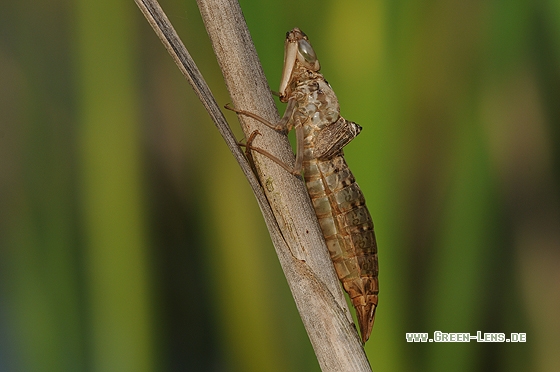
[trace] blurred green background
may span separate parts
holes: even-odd
[[[0,371],[319,371],[317,364],[250,189],[198,100],[132,0],[0,1]],[[560,2],[556,0],[392,1],[371,0],[329,1],[241,1],[241,5],[272,90],[279,88],[285,32],[297,25],[309,35],[328,80],[338,94],[344,116],[364,126],[362,134],[345,149],[346,157],[367,199],[378,237],[381,293],[374,331],[366,349],[374,371],[560,371]],[[199,66],[221,105],[230,101],[194,1],[164,0],[160,2]],[[526,332],[527,343],[406,343],[405,332]],[[239,139],[242,135],[233,114],[226,113]]]

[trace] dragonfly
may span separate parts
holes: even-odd
[[[320,63],[306,34],[297,27],[286,33],[284,62],[279,92],[280,101],[287,104],[285,113],[278,123],[273,124],[253,113],[228,106],[226,108],[253,118],[278,131],[288,132],[295,129],[296,137],[296,160],[294,166],[287,165],[265,150],[252,146],[252,141],[258,133],[254,131],[245,144],[246,150],[253,150],[269,157],[289,172],[297,176],[303,171],[304,179],[336,272],[355,309],[363,344],[369,339],[373,327],[379,294],[377,246],[372,218],[365,203],[365,198],[344,158],[343,148],[361,132],[362,128],[357,124],[342,117],[337,97],[329,84],[320,72]]]

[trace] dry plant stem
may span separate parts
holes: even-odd
[[[191,58],[156,1],[150,0],[134,0],[138,5],[207,109],[250,183],[264,217],[281,264],[321,367],[323,371],[371,371],[369,364],[351,318],[303,182],[287,172],[272,160],[254,153],[255,162],[266,196],[237,144],[219,108]],[[272,98],[239,6],[236,1],[213,1],[199,0],[198,4],[231,95],[234,106],[257,114],[273,123],[279,120]],[[240,117],[247,138],[257,129],[263,134],[255,139],[255,146],[265,148],[285,163],[293,165],[294,157],[286,137],[252,119]],[[283,44],[280,36],[279,45]]]

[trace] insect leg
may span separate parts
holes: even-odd
[[[250,149],[254,148],[252,147],[252,143],[258,134],[259,136],[260,134],[259,130],[254,130],[250,135],[245,144],[241,142],[238,142],[238,146],[243,147],[245,147],[245,155],[249,163],[254,174],[256,175],[259,173],[257,173],[255,164],[254,159],[250,150]]]
[[[260,134],[257,130],[251,134],[246,144],[238,144],[246,148],[246,155],[252,164],[253,159],[248,150],[252,150],[261,154],[262,155],[267,157],[276,163],[290,173],[297,176],[301,174],[301,166],[299,172],[295,167],[291,167],[275,156],[271,154],[265,150],[261,148],[252,146],[252,142],[256,136]]]
[[[278,123],[274,124],[259,116],[255,114],[248,111],[238,109],[233,107],[229,104],[226,104],[224,107],[229,110],[236,112],[238,114],[247,116],[252,118],[258,121],[275,130],[280,131],[289,131],[291,128],[289,124],[292,114],[296,107],[296,102],[294,99],[290,99],[287,104],[285,112],[283,116]]]
[[[296,161],[293,170],[292,174],[301,174],[303,166],[304,144],[304,134],[303,125],[300,123],[295,125],[296,141]]]
[[[257,147],[252,146],[252,142],[258,133],[253,132],[244,146],[249,150],[253,150],[267,157],[275,162],[288,172],[296,176],[301,175],[303,156],[303,129],[300,125],[296,131],[296,136],[298,145],[297,150],[298,156],[294,167],[289,166],[279,159],[265,150]],[[228,104],[224,105],[226,109],[233,111],[241,115],[248,116],[256,120],[277,131],[288,131],[292,129],[293,123],[291,119],[297,103],[295,99],[291,99],[287,101],[287,106],[283,116],[279,122],[275,124],[270,123],[265,119],[253,113],[243,110],[237,109]]]

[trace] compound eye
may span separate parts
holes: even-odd
[[[302,39],[298,41],[298,50],[300,54],[305,60],[307,62],[312,65],[317,61],[317,57],[312,47],[308,41],[304,39]]]

